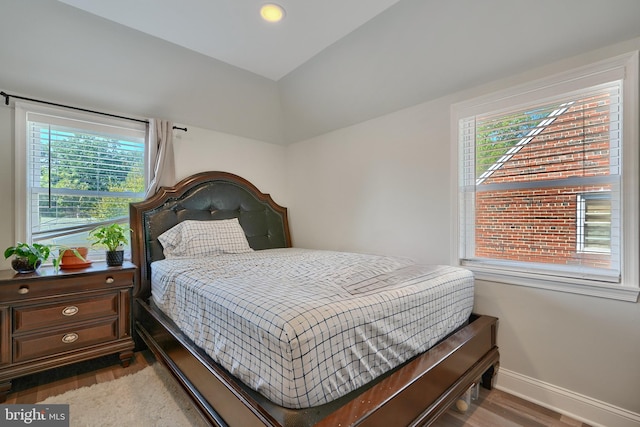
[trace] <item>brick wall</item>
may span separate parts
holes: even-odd
[[[476,257],[563,264],[579,263],[602,267],[609,266],[609,254],[577,253],[577,195],[585,192],[611,190],[606,186],[579,187],[563,186],[533,189],[482,191],[483,187],[499,183],[551,180],[573,177],[608,175],[610,170],[609,151],[609,114],[608,97],[594,98],[575,103],[579,106],[570,108],[477,187],[476,198]]]

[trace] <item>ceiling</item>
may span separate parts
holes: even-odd
[[[275,81],[281,78],[329,46],[399,1],[395,0],[276,0],[286,11],[286,18],[278,24],[263,22],[259,15],[259,7],[268,1],[253,0],[58,0],[64,3],[101,17],[165,40]]]

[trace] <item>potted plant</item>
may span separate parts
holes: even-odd
[[[50,248],[46,245],[36,243],[32,244],[18,242],[15,246],[11,246],[6,249],[4,253],[5,260],[6,259],[12,256],[14,257],[11,263],[12,268],[19,273],[28,273],[36,271],[40,266],[44,262],[50,257]]]
[[[92,242],[92,246],[102,246],[106,248],[106,255],[107,265],[112,266],[119,266],[123,264],[124,256],[124,252],[123,245],[128,244],[128,239],[127,235],[130,231],[130,229],[114,222],[113,224],[101,226],[96,228],[89,233],[89,238]]]
[[[79,268],[83,268],[88,266],[92,263],[87,259],[88,251],[88,247],[82,246],[75,247],[61,248],[59,254],[59,264],[62,269]]]
[[[4,253],[5,260],[13,255],[14,258],[11,263],[13,269],[19,273],[28,273],[36,271],[40,265],[48,260],[54,246],[37,243],[30,244],[19,242],[14,246],[8,247]],[[82,255],[74,248],[68,248],[61,246],[55,246],[60,249],[58,257],[52,260],[53,265],[56,272],[58,271],[64,252],[69,250],[78,258],[85,261]]]

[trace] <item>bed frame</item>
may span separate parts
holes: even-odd
[[[148,346],[179,382],[208,422],[217,426],[267,426],[280,427],[333,426],[430,425],[473,385],[480,383],[490,389],[500,360],[496,340],[497,318],[473,314],[468,322],[432,348],[372,382],[335,401],[319,407],[297,410],[282,408],[245,386],[217,364],[178,329],[150,300],[150,263],[163,258],[162,248],[157,239],[161,233],[186,219],[207,220],[238,218],[253,249],[291,247],[291,241],[286,208],[276,204],[268,194],[261,193],[253,184],[238,176],[223,172],[205,172],[188,177],[173,187],[164,187],[148,200],[130,205],[130,217],[132,232],[132,260],[138,267],[134,296],[134,315],[136,338],[139,347]]]

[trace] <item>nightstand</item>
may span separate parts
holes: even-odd
[[[4,402],[11,387],[11,379],[18,377],[118,352],[123,366],[128,366],[133,356],[134,342],[132,336],[132,317],[131,313],[132,293],[136,268],[134,264],[126,263],[121,267],[108,267],[104,264],[96,264],[88,268],[73,270],[61,270],[56,273],[52,267],[42,267],[35,273],[19,274],[11,270],[0,270],[0,402]]]

